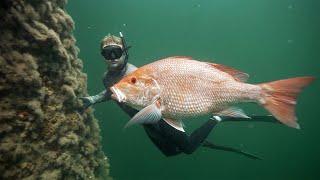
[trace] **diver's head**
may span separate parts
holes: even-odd
[[[125,48],[123,42],[123,40],[119,37],[112,35],[108,34],[110,35],[105,36],[101,42],[100,50],[101,48],[101,54],[104,58],[105,59],[109,69],[112,70],[118,70],[122,68],[126,65],[127,61],[126,63],[127,54],[125,52]]]

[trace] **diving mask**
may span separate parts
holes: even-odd
[[[122,55],[124,52],[120,46],[116,45],[110,45],[103,47],[103,48],[101,52],[102,55],[105,59],[110,60],[119,59]]]

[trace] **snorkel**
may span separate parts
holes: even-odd
[[[129,55],[128,53],[128,49],[131,48],[127,46],[126,43],[126,42],[122,33],[123,32],[119,32],[119,33],[121,40],[123,48],[123,51],[125,55],[125,59],[123,65],[124,66],[127,64]],[[122,68],[124,68],[123,66]]]

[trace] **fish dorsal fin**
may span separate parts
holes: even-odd
[[[158,101],[158,100],[152,104],[146,107],[141,110],[134,116],[132,118],[125,126],[124,128],[126,128],[132,125],[137,124],[150,124],[158,122],[161,119],[162,115],[160,105]]]
[[[165,59],[170,59],[168,58],[172,59],[170,58],[175,59],[182,59],[193,60],[193,58],[189,56],[171,56],[173,57],[168,57]]]
[[[174,128],[180,131],[185,132],[185,131],[183,127],[183,123],[179,120],[174,120],[166,118],[163,118],[165,122]]]
[[[242,109],[235,107],[231,107],[229,108],[228,108],[217,113],[213,113],[219,116],[226,117],[244,118],[251,118],[245,114]]]
[[[213,68],[219,69],[219,70],[227,73],[232,76],[235,80],[242,82],[246,82],[249,77],[249,75],[245,73],[230,67],[224,65],[212,63],[208,63],[209,65],[215,67]]]

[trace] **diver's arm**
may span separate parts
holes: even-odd
[[[107,94],[111,93],[106,91],[108,90],[105,90],[101,92],[96,95],[84,97],[79,98],[83,101],[83,108],[85,109],[92,105],[110,100],[110,95]]]
[[[109,90],[109,86],[110,87],[122,77],[125,73],[125,71],[119,70],[120,71],[109,72],[109,71],[104,73],[103,83],[106,89],[95,95],[81,98],[84,104],[84,107],[85,109],[92,105],[110,100],[112,92]]]

